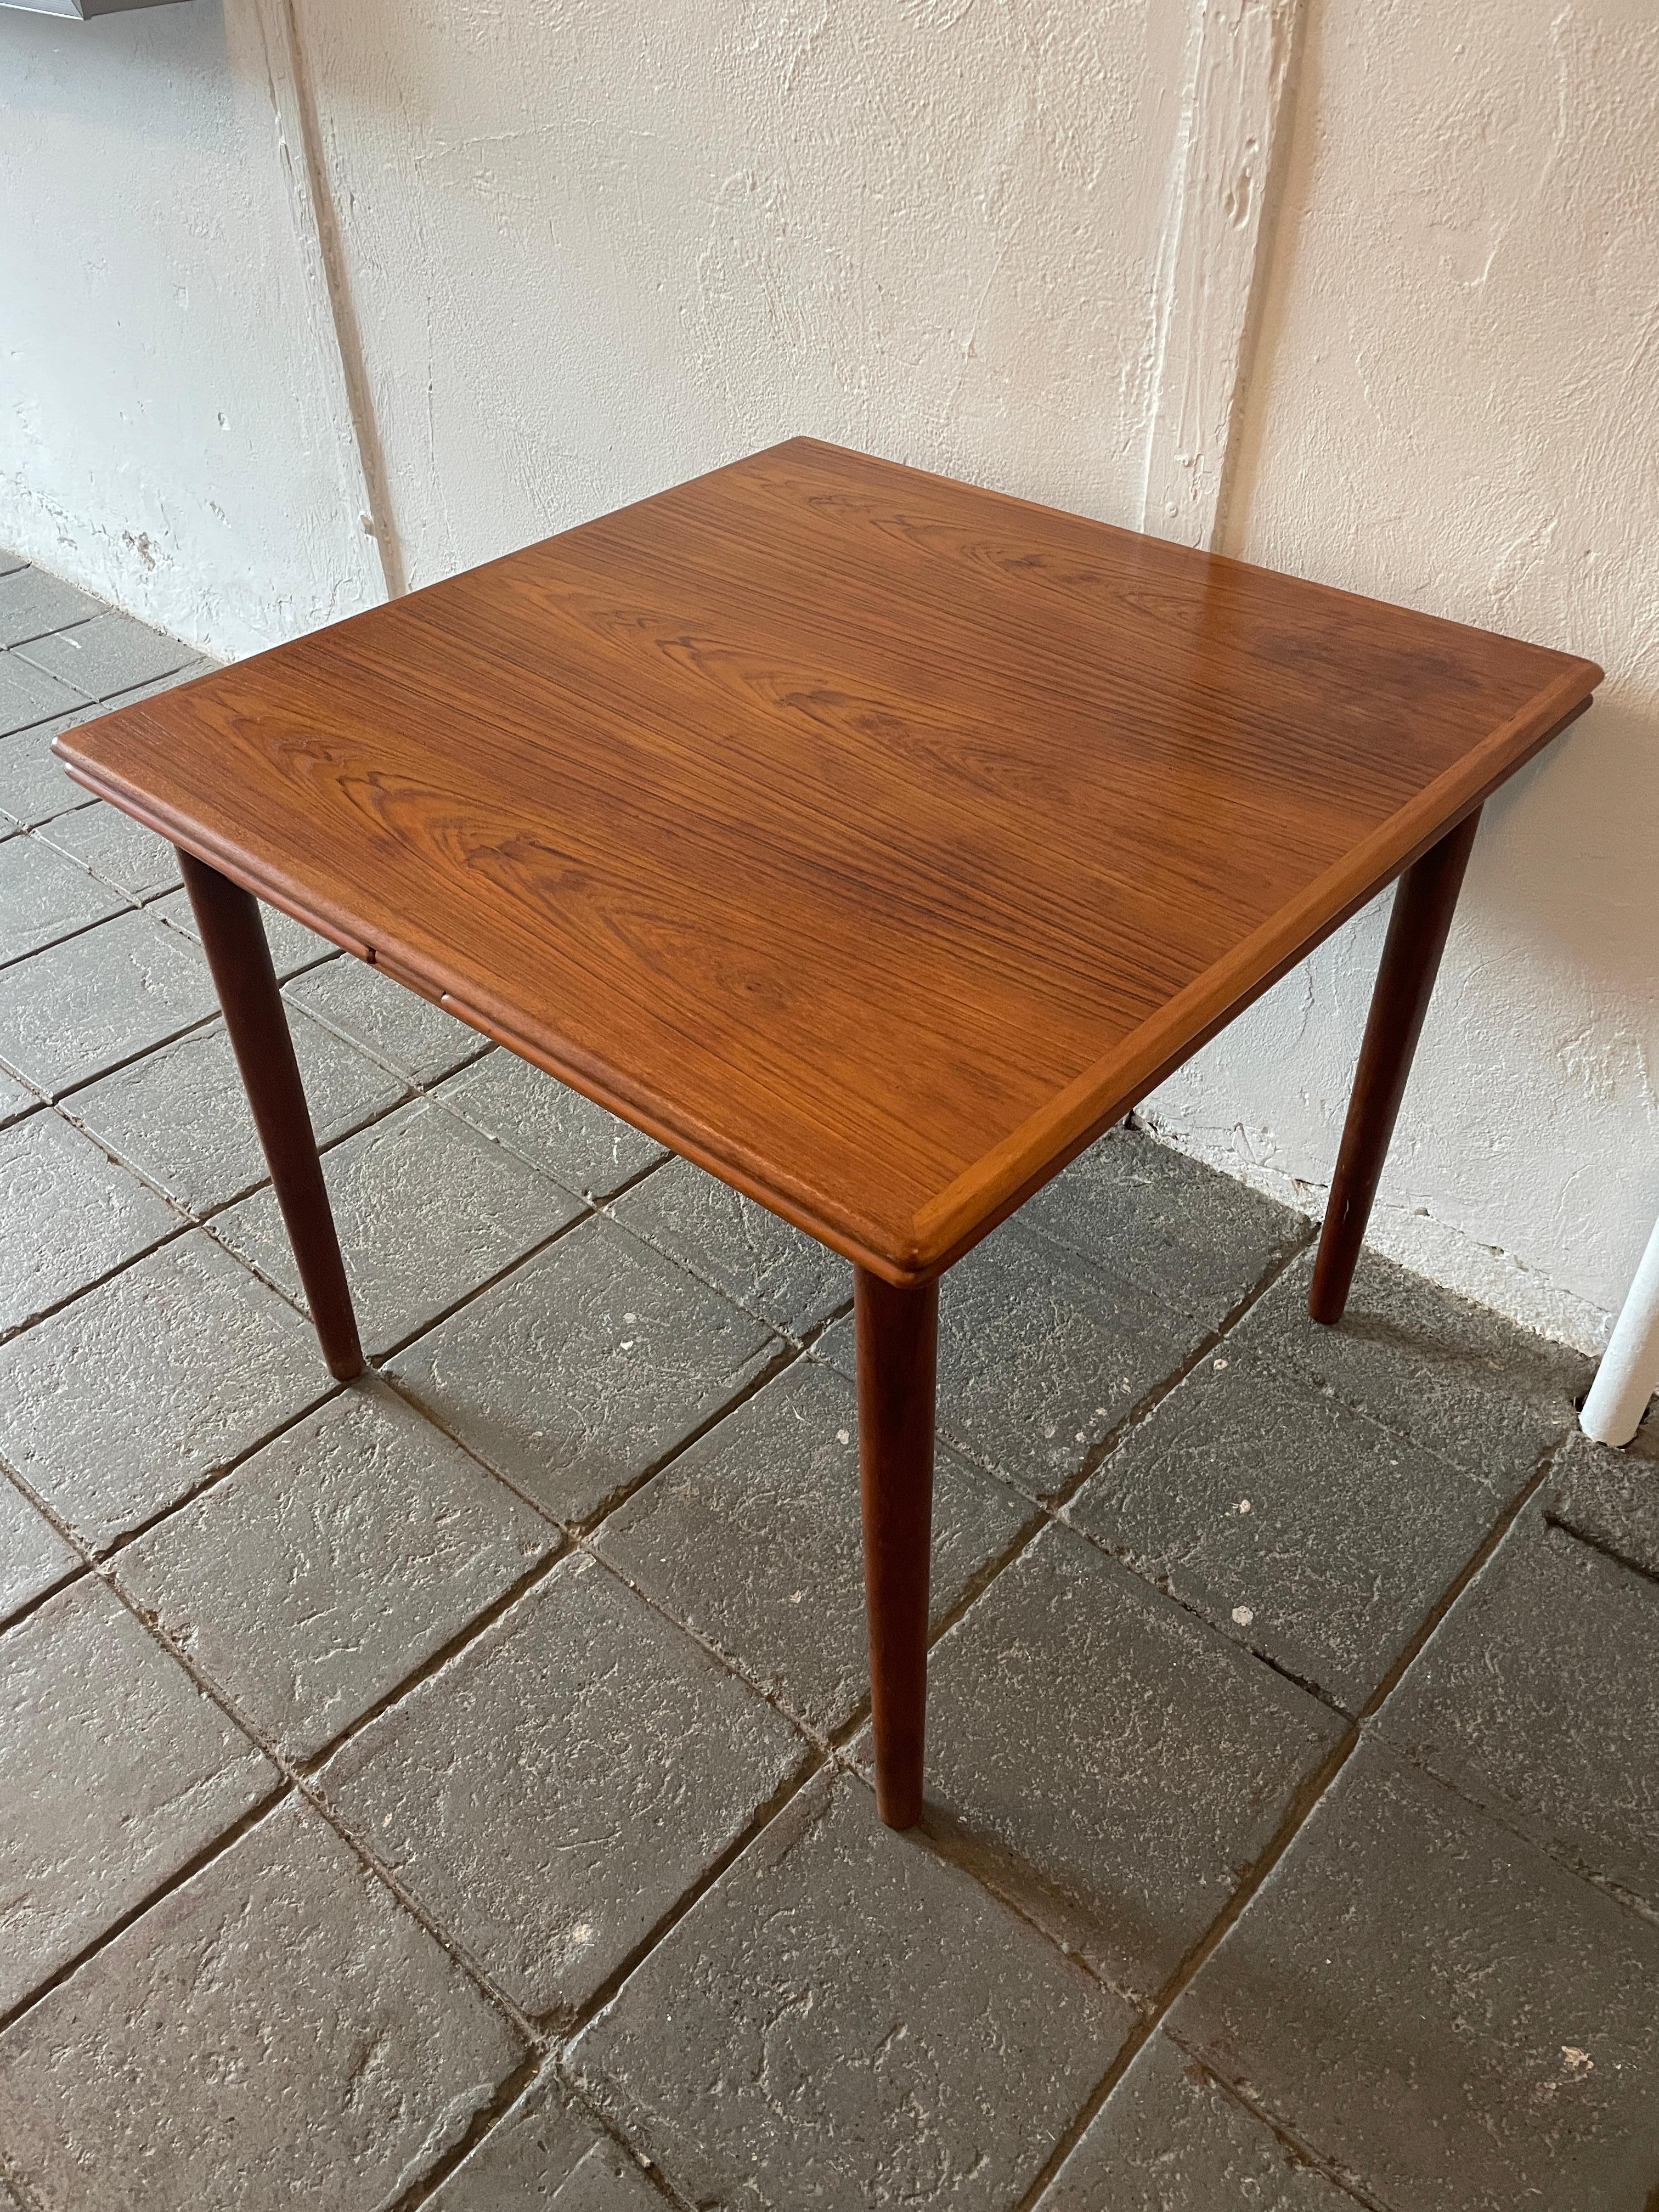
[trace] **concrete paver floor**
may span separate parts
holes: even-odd
[[[374,1373],[341,1390],[318,1357],[169,849],[68,783],[47,750],[53,731],[199,666],[173,642],[15,564],[0,578],[0,2192],[34,2212],[696,2207],[1307,2212],[1649,2212],[1659,2194],[1659,1464],[1587,1446],[1572,1425],[1584,1364],[1367,1256],[1340,1331],[1304,1319],[1310,1224],[1127,1128],[1112,1133],[950,1276],[944,1294],[927,1814],[910,1836],[881,1829],[869,1794],[848,1267],[767,1214],[279,915],[270,924]]]

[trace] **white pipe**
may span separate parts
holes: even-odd
[[[1581,1413],[1582,1430],[1595,1441],[1620,1447],[1631,1443],[1659,1380],[1659,1222],[1655,1226]]]

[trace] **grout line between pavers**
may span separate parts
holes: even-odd
[[[607,1502],[605,1510],[592,1521],[577,1527],[559,1523],[572,1547],[583,1552],[710,1658],[712,1662],[780,1713],[807,1745],[809,1755],[799,1774],[703,1873],[606,1982],[576,2021],[556,2037],[561,2047],[569,2043],[611,1999],[622,1985],[732,1863],[815,1776],[827,1771],[846,1775],[864,1787],[867,1785],[848,1754],[848,1748],[867,1719],[867,1695],[854,1715],[828,1739],[803,1722],[799,1715],[782,1704],[777,1694],[751,1679],[732,1659],[632,1584],[623,1573],[595,1549],[593,1540],[611,1515],[657,1474],[804,1355],[806,1346],[799,1340],[780,1336],[781,1355],[736,1398],[726,1401],[710,1419],[647,1469],[626,1490]],[[1146,1395],[1090,1455],[1091,1462],[1104,1456],[1128,1425],[1148,1416],[1157,1402],[1179,1382],[1194,1364],[1300,1255],[1300,1244],[1273,1264],[1228,1313],[1218,1329],[1209,1332],[1192,1358],[1158,1389]],[[1056,1514],[1026,1496],[1031,1512],[1019,1535],[968,1587],[929,1636],[930,1650],[1007,1566],[1012,1563]],[[1072,1968],[1103,1988],[1112,1987],[1082,1956],[1057,1942],[1052,1931],[1033,1918],[1019,1899],[1005,1896],[975,1869],[963,1869],[968,1874],[1050,1948],[1059,1952]],[[915,1840],[948,1863],[954,1863],[951,1852],[939,1848],[938,1839],[920,1832]],[[809,1341],[815,1341],[842,1316],[839,1311],[820,1323]],[[1093,1469],[1087,1462],[1062,1495],[1069,1497]],[[458,1641],[458,1650],[472,1638],[471,1627]],[[388,1705],[405,1692],[406,1685],[386,1700]],[[440,2176],[435,2169],[430,2185],[435,2189]],[[594,1203],[592,1211],[605,1212],[606,1207]],[[645,1175],[653,1172],[664,1163],[656,1163]],[[994,1477],[1006,1489],[1009,1486],[1000,1476]],[[546,1564],[549,1573],[556,1560]]]
[[[1408,1669],[1465,1590],[1487,1563],[1513,1525],[1543,1486],[1561,1453],[1566,1438],[1558,1436],[1545,1447],[1527,1480],[1498,1512],[1459,1572],[1444,1587],[1362,1707],[1358,1717],[1362,1726],[1378,1716]]]
[[[364,1354],[366,1367],[378,1373],[382,1366],[518,1270],[539,1256],[587,1219],[591,1208],[564,1186],[538,1170],[532,1170],[566,1199],[577,1198],[581,1210],[435,1313],[422,1318],[416,1327],[380,1351]],[[315,1327],[307,1306],[219,1231],[216,1225],[240,1199],[193,1220],[224,1252],[283,1300],[309,1329]],[[342,1134],[316,1146],[320,1159],[414,1103],[443,1106],[428,1093],[414,1091]],[[268,1176],[241,1198],[252,1197],[271,1188]]]
[[[171,1516],[216,1488],[259,1452],[340,1396],[347,1386],[331,1378],[307,1404],[284,1417],[234,1455],[206,1470],[191,1486],[145,1518],[100,1544],[82,1536],[75,1528],[13,1462],[0,1452],[0,1466],[56,1530],[98,1571]]]
[[[1587,1533],[1576,1524],[1546,1508],[1542,1517],[1547,1526],[1610,1564],[1644,1582],[1659,1586],[1659,1570],[1620,1550],[1607,1541]]]
[[[594,1201],[595,1209],[614,1221],[614,1224],[659,1257],[669,1262],[802,1351],[810,1350],[830,1329],[853,1312],[854,1300],[850,1292],[825,1316],[796,1331],[744,1303],[713,1273],[630,1222],[617,1218],[612,1210],[619,1200],[632,1194],[646,1179],[685,1157],[669,1152],[668,1157],[608,1195],[604,1201]]]
[[[155,1237],[137,1252],[125,1256],[121,1261],[79,1283],[74,1290],[31,1312],[23,1321],[0,1329],[0,1346],[5,1346],[62,1312],[82,1297],[101,1288],[132,1267],[191,1233],[197,1224],[186,1217],[179,1218],[173,1227]],[[145,1185],[177,1212],[176,1204],[152,1185]]]
[[[826,1768],[825,1755],[793,1715],[775,1705],[805,1747],[805,1756],[795,1774],[775,1793],[635,1948],[569,2025],[550,2027],[525,2014],[462,1942],[433,1916],[331,1807],[315,1782],[314,1771],[364,1727],[484,1633],[495,1620],[570,1555],[562,1545],[466,1625],[448,1643],[304,1765],[290,1758],[125,1589],[115,1578],[115,1560],[142,1531],[132,1531],[100,1560],[65,1527],[59,1528],[82,1559],[84,1571],[100,1579],[146,1631],[246,1736],[270,1759],[282,1779],[276,1795],[209,1845],[179,1875],[161,1886],[65,1967],[23,2001],[20,2014],[185,1880],[235,1841],[257,1820],[292,1793],[297,1794],[344,1842],[356,1856],[509,2020],[526,2043],[531,2057],[518,2072],[533,2076],[538,2063],[573,2039],[610,2000],[623,1982],[793,1799]],[[434,2166],[404,2201],[412,2206],[423,2202],[522,2092],[517,2087],[510,2096],[492,2099],[484,2124],[467,2133],[464,2147]],[[604,2131],[639,2166],[641,2154],[604,2113],[560,2074],[561,2085],[594,2116]],[[616,1581],[626,1581],[585,1541],[606,1517],[603,1515],[584,1532],[562,1531],[572,1549],[580,1549]],[[780,1339],[781,1356],[742,1396],[750,1395],[799,1357],[799,1348]],[[236,1467],[317,1408],[313,1406],[238,1459]],[[651,1607],[674,1631],[707,1650],[701,1640],[659,1607]],[[730,1401],[696,1432],[704,1435],[743,1400]],[[710,1660],[734,1679],[744,1679],[722,1654],[709,1650]],[[667,2179],[654,2162],[643,2169],[667,2195],[672,2195]],[[198,1497],[234,1470],[228,1465],[190,1495]],[[697,1439],[694,1436],[672,1449],[651,1471],[654,1474]],[[180,1500],[145,1526],[152,1527],[189,1501]],[[33,1498],[29,1486],[20,1480],[20,1487]]]
[[[679,1633],[686,1636],[722,1668],[782,1712],[809,1747],[809,1756],[801,1771],[758,1813],[743,1832],[698,1879],[608,1980],[572,2028],[562,2032],[562,2040],[568,2042],[611,2000],[617,1990],[729,1867],[777,1816],[787,1804],[828,1767],[857,1774],[849,1759],[845,1756],[846,1747],[862,1728],[867,1717],[867,1698],[863,1701],[861,1710],[836,1732],[834,1741],[815,1741],[816,1732],[804,1727],[799,1718],[766,1694],[761,1686],[753,1683],[734,1662],[638,1590],[635,1595],[668,1621]],[[1034,2203],[1146,2039],[1162,2024],[1164,2015],[1221,1939],[1238,1917],[1286,1849],[1359,1740],[1361,1723],[1350,1723],[1349,1735],[1292,1802],[1279,1831],[1257,1864],[1177,1971],[1150,2014],[1139,2021],[1122,2051],[1023,2203]],[[1149,1391],[1087,1455],[1077,1472],[1061,1491],[1056,1492],[1046,1502],[1025,1498],[1031,1508],[1030,1522],[1014,1541],[987,1570],[984,1569],[928,1638],[931,1650],[999,1577],[1040,1534],[1048,1522],[1060,1522],[1070,1528],[1071,1523],[1064,1519],[1065,1509],[1081,1486],[1118,1445],[1129,1430],[1145,1420],[1165,1398],[1197,1365],[1231,1330],[1261,1295],[1260,1298],[1288,1268],[1291,1267],[1312,1239],[1316,1225],[1310,1225],[1307,1237],[1267,1271],[1246,1296],[1216,1328],[1209,1333],[1188,1360],[1152,1390]],[[404,1891],[402,1885],[372,1856],[374,1856],[345,1831],[321,1800],[319,1794],[306,1785],[309,1778],[274,1753],[279,1769],[287,1778],[287,1788],[281,1793],[284,1796],[288,1788],[297,1790],[332,1828],[343,1836],[356,1856],[392,1891],[441,1946],[467,1971],[470,1978],[477,1980],[528,2039],[532,2053],[555,2045],[560,2041],[560,2033],[539,2027],[520,2011],[490,1981],[489,1977],[449,1933],[430,1919],[427,1914]],[[742,1393],[726,1403],[695,1431],[671,1449],[610,1502],[595,1519],[576,1529],[556,1522],[559,1526],[568,1543],[582,1551],[630,1589],[635,1586],[593,1548],[592,1538],[611,1513],[683,1452],[688,1450],[762,1388],[784,1371],[842,1316],[840,1313],[829,1316],[809,1335],[798,1339],[775,1330],[781,1339],[781,1354]],[[1559,1449],[1559,1441],[1550,1449],[1523,1492],[1500,1518],[1460,1576],[1443,1595],[1443,1601],[1432,1610],[1416,1638],[1415,1637],[1361,1714],[1361,1723],[1379,1708],[1451,1605],[1500,1542],[1504,1532],[1544,1480]],[[550,1574],[567,1553],[562,1547],[520,1582],[505,1595],[459,1631],[442,1655],[416,1668],[369,1713],[362,1716],[318,1755],[313,1765],[332,1755],[357,1729],[392,1704],[399,1701],[412,1687],[483,1632],[496,1617],[530,1589],[544,1574]],[[378,1357],[381,1360],[388,1359],[526,1263],[577,1226],[592,1212],[610,1215],[610,1208],[624,1192],[653,1174],[665,1163],[655,1162],[602,1201],[588,1198],[584,1193],[571,1194],[580,1200],[584,1211],[542,1243],[543,1243],[512,1261],[488,1282],[476,1285],[443,1314],[424,1322],[398,1346]],[[490,2113],[469,2132],[464,2146],[457,2148],[452,2156],[446,2156],[410,2191],[404,2202],[411,2207],[426,2200],[453,2167],[489,2130],[521,2091],[516,2090],[510,2095],[492,2100]],[[254,1741],[269,1751],[257,1730],[249,1728],[216,1686],[197,1677],[197,1671],[167,1638],[160,1634],[155,1626],[147,1620],[143,1624]],[[336,1393],[329,1393],[216,1474],[191,1496],[198,1496],[234,1471],[234,1468],[316,1409]],[[1060,1946],[1041,1923],[1029,1922],[1040,1936],[1075,1965],[1089,1972],[1086,1962]],[[638,2155],[602,2114],[597,2115],[607,2134],[624,2147],[637,2161]],[[970,1875],[990,1893],[1000,1894],[977,1869],[969,1869]],[[109,1555],[112,1559],[128,1542],[133,1541],[141,1531],[133,1531],[112,1547]],[[535,1172],[544,1175],[545,1171],[538,1168],[534,1162],[526,1161],[508,1145],[502,1147]],[[158,1521],[186,1504],[188,1499],[177,1500],[155,1518]],[[420,1415],[442,1431],[442,1424],[434,1419],[425,1407],[417,1407]],[[1021,1911],[1016,1901],[999,1899],[1024,1920],[1030,1917]],[[348,1043],[364,1049],[361,1040],[338,1030]],[[996,1469],[981,1468],[1007,1487],[1010,1486]],[[415,1096],[431,1097],[425,1086],[412,1085]],[[684,1268],[695,1279],[706,1280],[695,1267]],[[449,1080],[459,1069],[447,1069],[439,1081]],[[587,2109],[588,2101],[580,2091],[570,2090]],[[707,1285],[736,1304],[718,1285]],[[88,1559],[92,1572],[101,1571],[96,1559]],[[287,1294],[272,1285],[290,1306],[295,1304]],[[170,1038],[147,1048],[147,1050],[159,1050]],[[534,2061],[526,2061],[526,2068],[533,2078]],[[544,1518],[553,1521],[543,1507],[537,1508]],[[930,1848],[938,1848],[932,1838],[921,1838]],[[360,1127],[373,1126],[373,1121],[384,1118],[383,1115],[359,1126]],[[433,1102],[446,1106],[447,1110],[454,1111],[444,1099]],[[491,1468],[489,1471],[497,1480],[507,1480]],[[397,1385],[390,1376],[382,1378],[395,1389]],[[138,1912],[149,1909],[148,1904],[129,1917],[137,1918]],[[976,1455],[971,1454],[963,1455],[976,1464]],[[516,1492],[516,1486],[507,1480],[505,1486]],[[410,1102],[406,1097],[396,1103],[403,1106]],[[386,1109],[386,1114],[397,1110],[397,1106]],[[392,1071],[406,1081],[402,1071]],[[99,1071],[102,1074],[115,1072],[114,1069]],[[245,1267],[250,1263],[235,1255]],[[562,2072],[559,2078],[569,2088]],[[477,1455],[469,1451],[467,1455],[477,1460]],[[560,1188],[556,1177],[549,1177]],[[941,1852],[940,1856],[950,1857],[949,1852]],[[1310,2162],[1320,2166],[1320,2160],[1310,2159]],[[343,1136],[332,1143],[346,1141]],[[655,2174],[655,2166],[646,2170]],[[256,1275],[260,1272],[256,1268],[250,1269]],[[311,1018],[322,1019],[320,1016],[312,1015]],[[176,1206],[169,1194],[163,1193]],[[145,1527],[154,1527],[154,1520]],[[189,1216],[194,1221],[201,1217]],[[1073,1528],[1073,1534],[1084,1534]],[[133,1058],[141,1058],[143,1054],[132,1055]],[[683,1261],[676,1261],[676,1264],[684,1266]],[[527,1500],[533,1506],[534,1499]]]
[[[1150,2005],[1143,2009],[1113,2061],[1056,2143],[1036,2177],[1014,2208],[1014,2212],[1033,2212],[1065,2162],[1109,2099],[1146,2043],[1161,2028],[1170,2010],[1247,1908],[1348,1760],[1361,1738],[1358,1723],[1351,1723],[1346,1734],[1292,1794],[1273,1835],[1217,1916],[1189,1949]]]
[[[556,1540],[550,1550],[508,1583],[500,1592],[365,1709],[344,1723],[314,1752],[283,1754],[298,1778],[313,1782],[321,1768],[395,1705],[402,1703],[489,1632],[511,1609],[545,1582],[569,1554],[565,1544]],[[160,1632],[159,1616],[153,1622],[147,1607],[137,1607],[140,1620]]]
[[[43,1103],[52,1106],[106,1077],[123,1072],[157,1051],[210,1026],[221,1017],[216,1003],[210,1012],[185,1023],[132,1051],[100,1065],[94,1070],[50,1091],[43,1090],[36,1079],[18,1071],[18,1079],[26,1082]],[[106,927],[124,916],[118,915],[106,917],[94,927]]]
[[[1552,1440],[1526,1483],[1496,1517],[1459,1572],[1445,1585],[1357,1717],[1291,1796],[1273,1838],[1214,1919],[1189,1949],[1060,2141],[1015,2212],[1036,2212],[1036,2203],[1119,2083],[1140,2048],[1157,2030],[1264,1886],[1360,1745],[1368,1727],[1458,1598],[1487,1562],[1511,1525],[1544,1483],[1562,1446],[1559,1438]]]
[[[185,1672],[197,1687],[219,1707],[237,1729],[269,1758],[283,1779],[283,1793],[294,1790],[343,1838],[356,1856],[383,1883],[446,1952],[508,2017],[534,2050],[545,2050],[561,2031],[546,2027],[522,2012],[512,1998],[495,1983],[483,1965],[457,1936],[433,1917],[393,1873],[330,1807],[315,1781],[315,1769],[337,1753],[364,1727],[473,1643],[510,1607],[552,1571],[568,1554],[563,1543],[459,1630],[441,1650],[399,1681],[380,1702],[340,1732],[322,1752],[303,1762],[292,1759],[252,1717],[243,1712],[237,1700],[205,1671],[117,1580],[119,1556],[139,1538],[223,1481],[264,1447],[342,1394],[345,1386],[338,1384],[212,1474],[184,1497],[173,1502],[139,1528],[126,1532],[101,1554],[83,1540],[6,1462],[0,1462],[23,1492],[82,1560],[82,1569],[102,1582],[146,1631]],[[612,1978],[619,1986],[620,1981],[742,1850],[825,1763],[822,1750],[792,1715],[776,1708],[805,1744],[807,1754],[797,1775],[760,1809],[741,1832],[647,1937]],[[670,1462],[799,1356],[799,1348],[779,1338],[780,1355],[738,1397],[726,1402],[691,1436],[683,1440],[639,1478],[641,1483]],[[176,1882],[164,1884],[77,1957],[76,1964],[84,1963],[110,1939],[167,1895]],[[603,1514],[585,1532],[567,1531],[542,1509],[538,1509],[573,1548],[582,1550],[617,1581],[623,1580],[583,1539],[603,1523]],[[652,1607],[677,1632],[707,1650],[683,1625],[655,1606]],[[744,1680],[721,1654],[708,1651],[711,1661],[736,1680]],[[246,1820],[206,1850],[203,1863],[240,1833]],[[59,1974],[25,1999],[25,2009],[64,1976]],[[575,2027],[563,2032],[572,2035],[608,1996],[595,2000]],[[624,1501],[619,1497],[606,1507],[606,1515]],[[489,1285],[481,1285],[469,1296],[477,1297]],[[639,1181],[661,1164],[655,1163],[640,1176]],[[492,1468],[486,1469],[495,1480],[502,1480]],[[59,1593],[66,1585],[60,1583],[49,1595]],[[574,1222],[556,1234],[566,1234]],[[487,1466],[469,1451],[477,1465]],[[417,1407],[422,1419],[431,1418]]]
[[[1313,2170],[1370,2212],[1393,2212],[1393,2209],[1372,2195],[1357,2175],[1308,2145],[1281,2120],[1212,2070],[1208,2063],[1165,2026],[1160,2030],[1176,2050],[1204,2075],[1222,2097],[1250,2116],[1291,2152],[1297,2163]]]
[[[276,1813],[292,1793],[292,1784],[279,1776],[265,1795],[161,1881],[139,1901],[104,1928],[74,1956],[47,1976],[15,2004],[0,2014],[0,2035],[7,2032],[59,1987],[118,1940],[131,1926],[235,1845],[249,1831]]]
[[[674,1902],[567,2021],[543,2033],[561,2059],[577,2039],[609,2007],[624,1984],[735,1863],[795,1800],[829,1769],[828,1764],[810,1744],[799,1768],[775,1791]],[[560,2079],[568,2080],[560,2064]]]
[[[150,1618],[116,1578],[110,1562],[93,1557],[87,1547],[65,1528],[63,1532],[96,1577],[145,1632],[180,1666],[191,1681],[268,1759],[281,1777],[280,1796],[296,1792],[346,1844],[358,1862],[389,1890],[456,1965],[462,1968],[533,2048],[541,2048],[548,2039],[492,1980],[453,1935],[436,1923],[389,1868],[374,1857],[333,1813],[313,1781],[214,1678],[154,1618]],[[179,1886],[180,1876],[160,1884],[147,1899],[78,1955],[76,1965],[84,1964],[120,1932]],[[218,1854],[252,1819],[246,1815],[199,1854],[201,1864]],[[3,2027],[39,2001],[47,1988],[65,1978],[66,1970],[41,1985],[0,2023]],[[539,1564],[550,1572],[557,1558]],[[259,1812],[271,1810],[271,1801],[265,1801]]]
[[[477,1452],[465,1439],[446,1425],[439,1413],[416,1400],[394,1375],[381,1371],[378,1363],[392,1359],[463,1308],[543,1254],[602,1210],[584,1201],[586,1211],[441,1316],[422,1326],[404,1342],[372,1362],[383,1382],[417,1413],[575,1544],[590,1535],[650,1481],[792,1365],[801,1354],[801,1347],[725,1293],[716,1295],[773,1337],[776,1346],[767,1365],[690,1431],[619,1486],[589,1519],[567,1522]],[[631,1237],[621,1223],[612,1224]]]
[[[82,1559],[76,1566],[49,1589],[29,1599],[7,1617],[0,1630],[0,1643],[27,1624],[52,1601],[76,1588],[95,1571]],[[9,1476],[12,1471],[5,1462],[0,1461],[0,1480]]]
[[[532,2045],[518,2065],[509,2070],[475,2114],[458,2142],[448,2146],[424,2172],[386,2208],[386,2212],[406,2212],[427,2201],[453,2171],[504,2118],[541,2075],[546,2061],[540,2047]]]
[[[586,2091],[569,2083],[560,2070],[552,2047],[537,2052],[507,2080],[514,2084],[509,2095],[500,2087],[458,2143],[448,2148],[389,2209],[389,2212],[415,2212],[429,2202],[458,2168],[509,2113],[514,2105],[540,2081],[550,2081],[556,2095],[562,2095],[592,2125],[595,2133],[615,2147],[667,2203],[686,2212],[697,2212],[691,2198],[670,2185],[658,2161],[641,2153],[621,2131],[613,2119],[592,2101]]]
[[[1650,1925],[1659,1926],[1659,1911],[1609,1875],[1573,1857],[1565,1847],[1550,1838],[1527,1813],[1498,1797],[1478,1795],[1454,1777],[1423,1762],[1383,1727],[1375,1735],[1389,1759],[1403,1766],[1484,1822],[1550,1861],[1565,1875],[1600,1893],[1616,1906]]]
[[[136,906],[129,904],[122,910],[100,915],[27,949],[22,952],[0,957],[0,975],[21,967],[36,957],[91,933],[98,928],[123,917],[123,914],[141,911]],[[67,865],[75,866],[52,847],[43,847]],[[15,834],[33,840],[34,832],[25,830]],[[88,880],[98,882],[100,888],[111,889],[99,879],[88,877]]]

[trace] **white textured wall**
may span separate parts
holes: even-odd
[[[0,9],[0,542],[208,650],[240,653],[333,618],[361,604],[363,569],[319,394],[316,362],[257,47],[246,22],[227,25],[215,0],[82,23]]]
[[[1322,0],[1310,22],[1287,174],[1225,544],[1247,557],[1590,655],[1610,672],[1592,714],[1488,806],[1373,1224],[1371,1239],[1417,1268],[1590,1349],[1631,1278],[1659,1198],[1659,13],[1650,0]],[[1322,1205],[1387,905],[1341,934],[1150,1102],[1151,1117],[1177,1141],[1279,1193]]]
[[[387,456],[394,523],[410,579],[430,580],[801,430],[1125,520],[1135,507],[1151,343],[1152,299],[1185,9],[1173,0],[577,0],[521,7],[448,4],[448,0],[300,0],[298,17],[344,229],[346,257]]]
[[[1490,809],[1375,1225],[1389,1249],[1522,1317],[1589,1344],[1619,1297],[1659,1194],[1650,830],[1659,795],[1659,613],[1642,538],[1659,509],[1659,190],[1652,153],[1659,21],[1650,0],[1305,0],[1310,20],[1264,256],[1254,250],[1276,96],[1301,0],[222,0],[81,25],[0,13],[0,539],[211,650],[230,653],[303,629],[378,595],[362,478],[386,514],[392,572],[423,582],[800,429],[1122,521],[1149,514],[1201,542],[1231,454],[1223,543],[1253,558],[1592,653],[1613,672],[1594,715]],[[1171,1139],[1304,1203],[1322,1202],[1380,936],[1364,916],[1150,1104]],[[261,37],[292,6],[343,324],[337,354],[321,253],[297,249]],[[367,467],[353,473],[348,392],[366,397]],[[291,149],[301,90],[277,88]]]

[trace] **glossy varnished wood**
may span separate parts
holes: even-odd
[[[1312,1319],[1329,1327],[1341,1318],[1479,823],[1477,809],[1418,860],[1399,879],[1367,1021],[1310,1291],[1309,1309]]]
[[[350,1295],[293,1045],[257,902],[250,893],[183,850],[179,853],[181,872],[302,1283],[326,1363],[337,1379],[350,1380],[363,1371],[364,1363]]]
[[[1600,672],[1592,665],[800,440],[75,731],[58,740],[72,775],[228,874],[401,976],[890,1280],[915,1281],[946,1264],[1308,947],[1441,836],[1585,703]]]
[[[914,1825],[921,1812],[924,1742],[935,1401],[938,1279],[898,1287],[860,1266],[854,1275],[861,1507],[878,1807],[884,1822],[899,1830]]]

